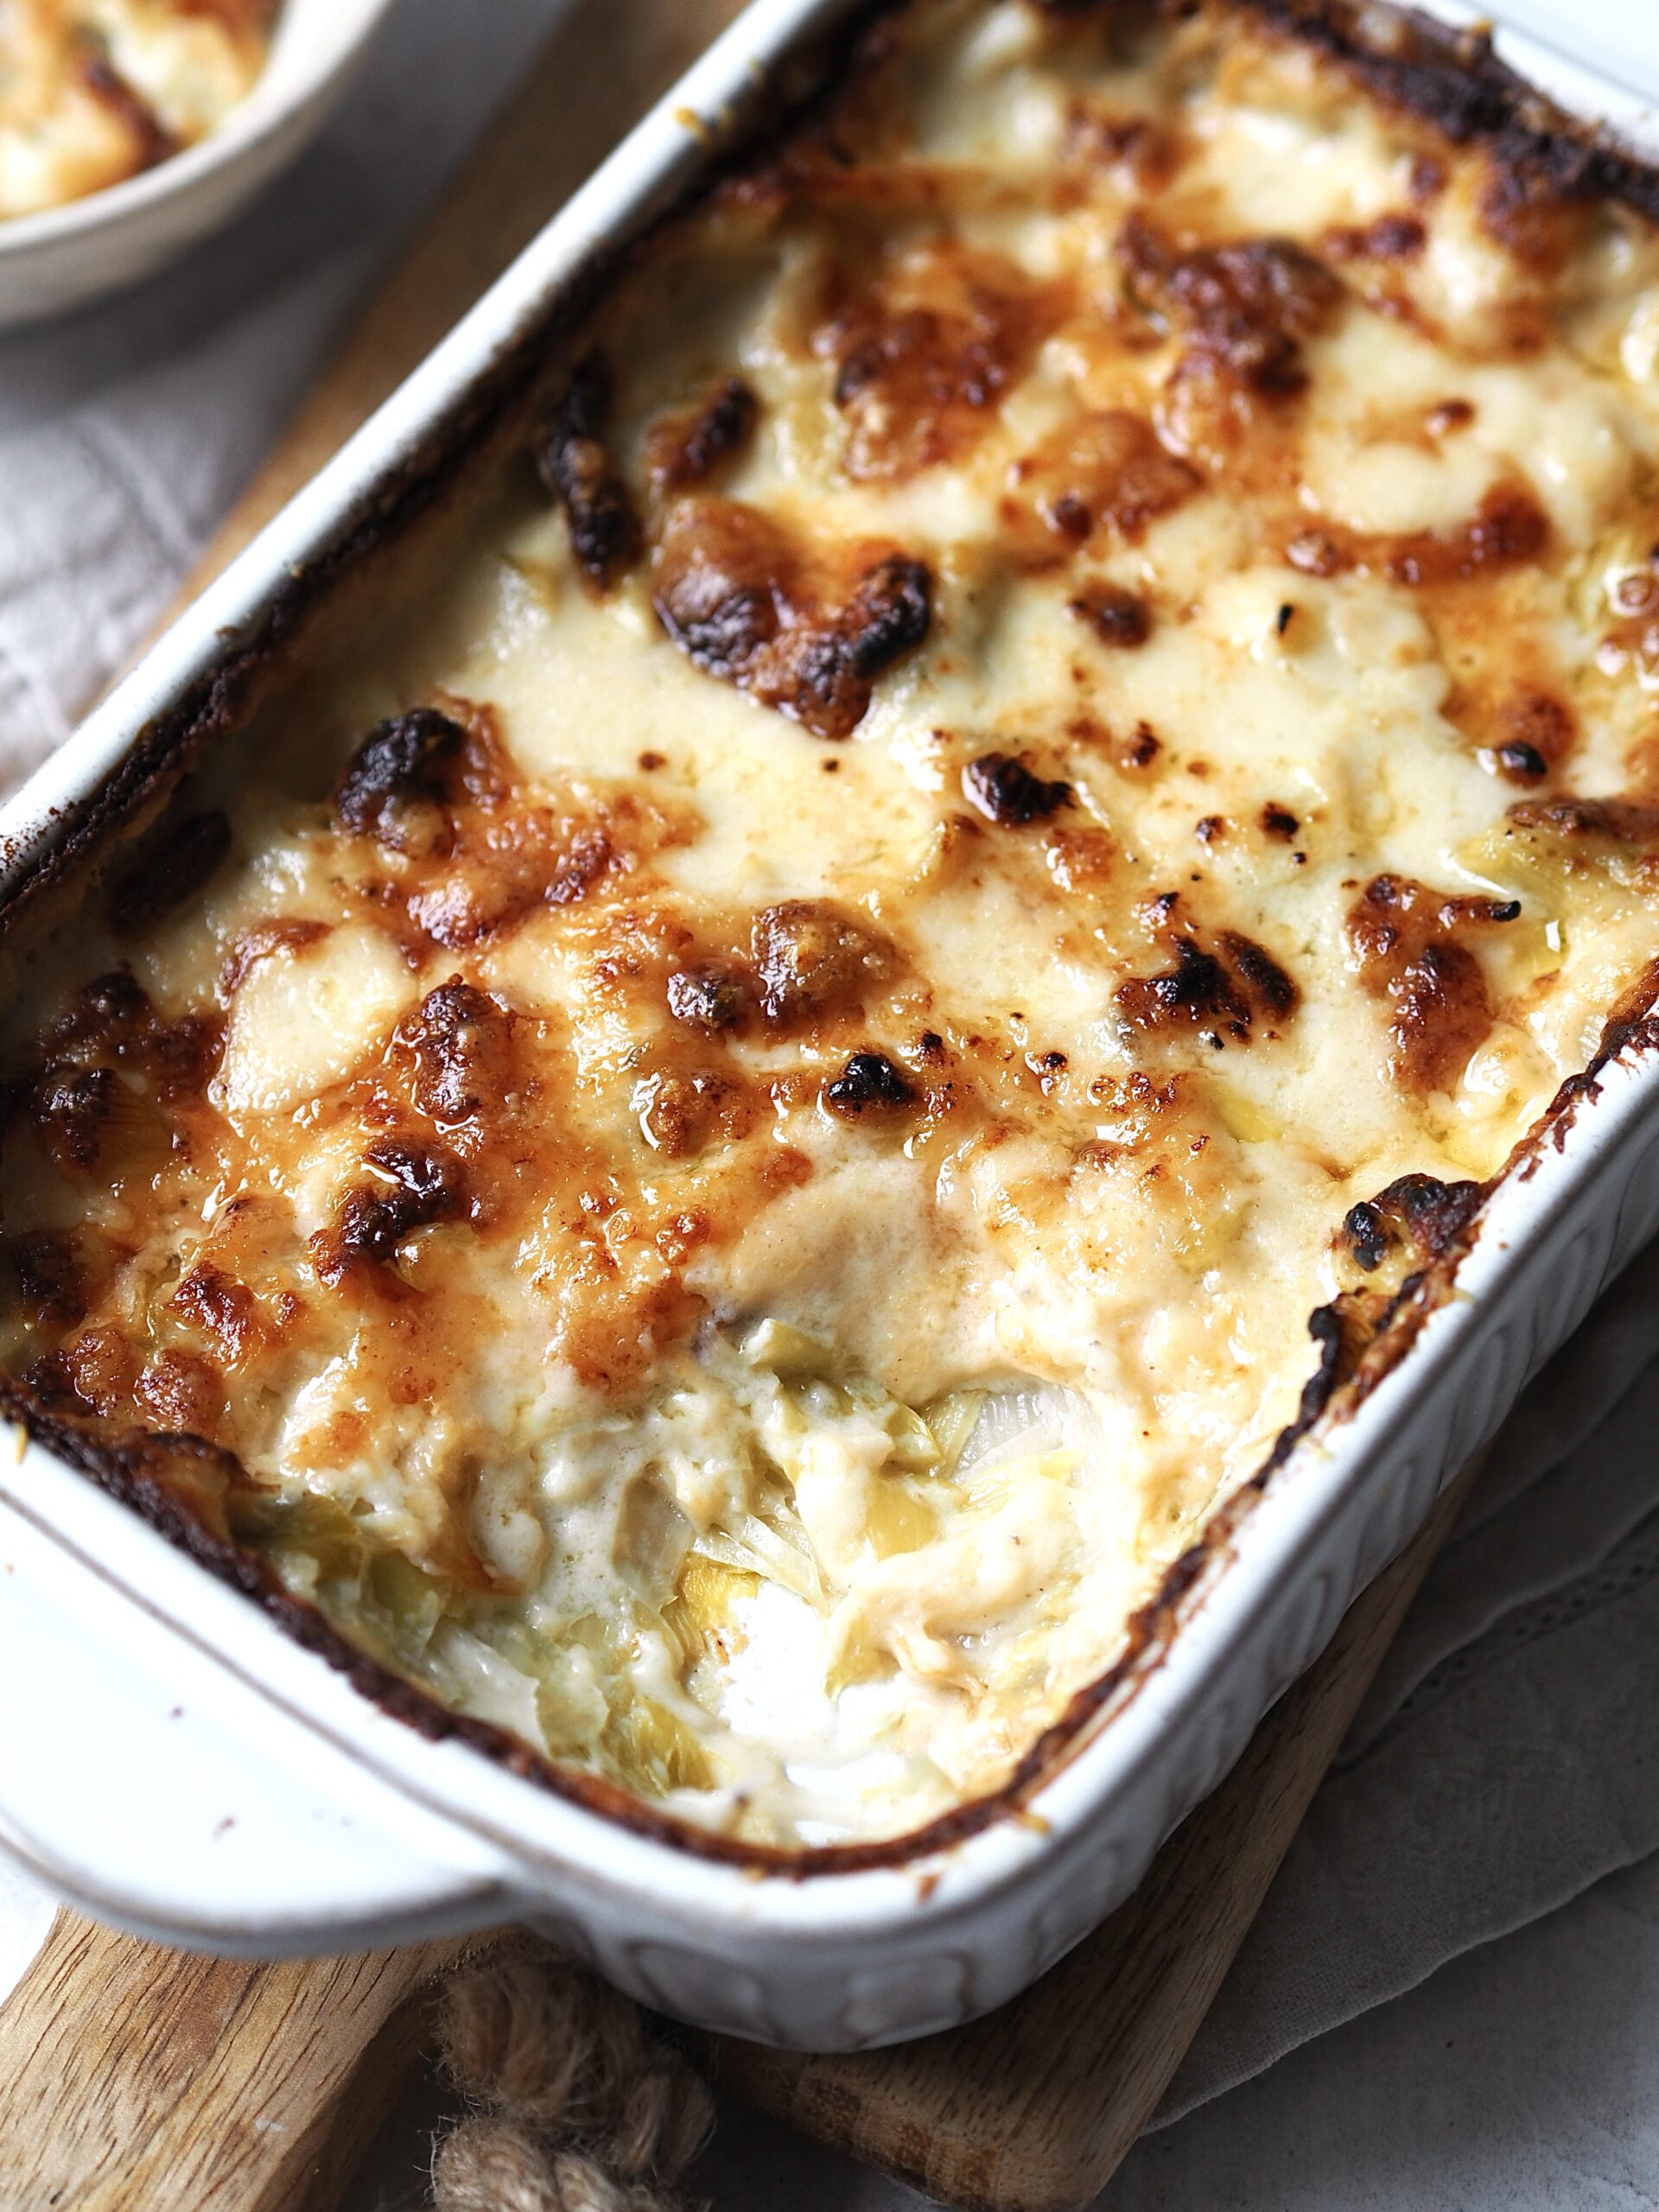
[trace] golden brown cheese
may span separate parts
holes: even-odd
[[[14,1014],[3,1173],[8,1362],[26,1397],[96,1439],[201,1439],[239,1534],[361,1645],[456,1708],[736,1836],[798,1844],[892,1834],[988,1789],[1124,1644],[1130,1618],[1214,1512],[1356,1363],[1413,1273],[1459,1249],[1475,1205],[1652,960],[1659,879],[1659,251],[1644,221],[1607,197],[1552,195],[1513,146],[1450,137],[1253,10],[918,2],[891,16],[835,105],[650,245],[558,363],[534,460],[470,528],[429,604],[391,613],[275,712],[257,786],[201,791],[121,870],[68,959],[79,987]]]
[[[264,66],[276,0],[0,0],[0,219],[60,206],[137,175],[210,134],[248,93]]]

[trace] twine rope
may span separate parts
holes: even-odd
[[[436,2212],[685,2212],[675,2187],[712,2133],[715,2108],[708,2086],[677,2050],[651,2034],[640,2009],[549,1943],[520,1936],[454,1975],[445,1986],[439,2012],[439,2050],[446,2073],[467,2100],[469,2113],[435,2146],[432,2192]]]

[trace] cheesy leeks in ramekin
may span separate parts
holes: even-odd
[[[79,199],[137,175],[211,134],[250,92],[264,67],[276,0],[0,0],[0,219],[34,213]]]

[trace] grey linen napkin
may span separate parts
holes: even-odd
[[[1607,1873],[1659,1850],[1659,1249],[1649,1249],[1605,1295],[1578,1335],[1530,1385],[1494,1444],[1483,1475],[1363,1707],[1220,1996],[1157,2116],[1160,2127],[1262,2069],[1300,2044],[1412,1986],[1455,1955],[1546,1913]]]

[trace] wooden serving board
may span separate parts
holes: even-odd
[[[1060,2212],[1096,2195],[1152,2113],[1211,2004],[1300,1821],[1456,1511],[1460,1483],[1406,1553],[1357,1603],[1320,1662],[1271,1713],[1235,1772],[1171,1840],[1135,1897],[1026,1996],[980,2024],[906,2047],[858,2057],[814,2058],[705,2037],[702,2053],[724,2088],[971,2212]],[[342,1960],[266,1966],[192,1956],[139,1942],[64,1912],[0,2015],[0,2212],[333,2212],[360,2154],[421,2056],[435,1980],[466,1948],[454,1942]],[[363,421],[737,8],[740,0],[578,0],[524,87],[398,266],[205,556],[189,590],[215,574]]]

